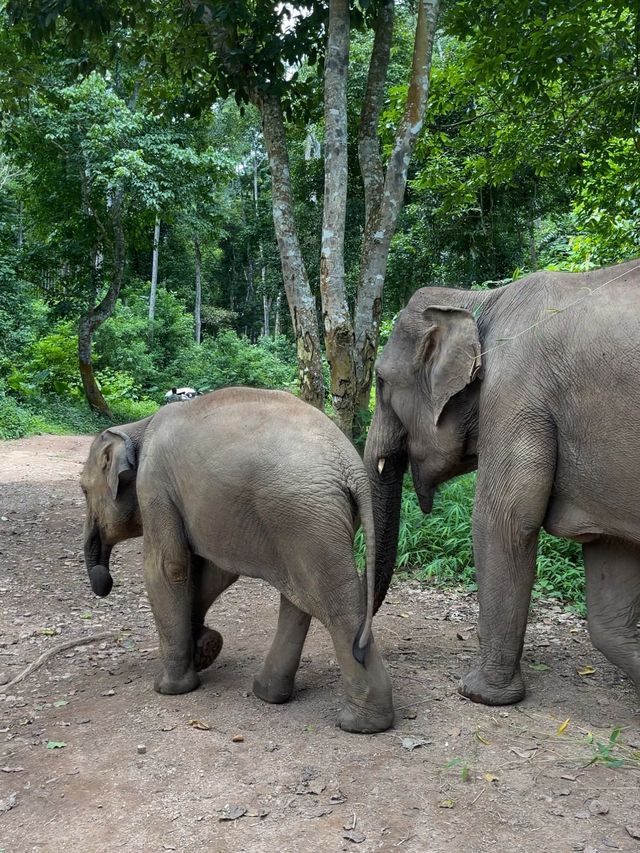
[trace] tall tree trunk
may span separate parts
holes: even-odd
[[[347,86],[349,55],[350,17],[348,0],[330,0],[325,74],[324,114],[325,118],[325,173],[323,222],[320,263],[320,287],[326,352],[330,369],[332,401],[337,425],[350,437],[352,432],[355,400],[355,380],[353,356],[354,335],[345,290],[344,247],[348,173],[347,120]]]
[[[201,288],[201,251],[199,239],[196,234],[193,239],[194,245],[195,271],[195,302],[194,309],[195,331],[195,340],[197,344],[201,344],[201,299],[202,295]]]
[[[80,320],[78,335],[79,368],[85,396],[92,409],[110,418],[114,417],[96,381],[92,359],[92,349],[93,335],[97,328],[111,316],[122,285],[125,262],[125,244],[122,220],[122,192],[118,190],[114,194],[110,208],[110,214],[113,234],[111,282],[106,294],[98,305],[94,305],[95,287],[92,294],[92,303]],[[94,255],[92,266],[95,275],[96,256]]]
[[[362,110],[359,149],[360,164],[365,188],[366,218],[361,257],[361,266],[355,314],[355,365],[359,409],[368,409],[373,366],[379,340],[382,295],[390,246],[404,199],[409,163],[424,121],[429,88],[432,52],[440,0],[420,0],[419,5],[408,94],[404,114],[396,133],[394,144],[384,177],[380,158],[377,128],[383,96],[393,27],[393,1],[384,0],[379,12],[366,92]]]
[[[160,218],[156,215],[153,240],[152,267],[151,282],[148,317],[149,321],[153,322],[155,318],[155,312],[157,292],[158,265],[159,253],[160,225]]]
[[[273,218],[279,248],[284,284],[290,311],[296,343],[299,380],[302,398],[322,410],[324,403],[324,388],[320,344],[315,301],[310,288],[307,273],[297,235],[286,138],[282,109],[279,97],[275,95],[267,95],[257,101],[262,115],[263,134],[271,171]]]

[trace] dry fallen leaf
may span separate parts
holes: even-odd
[[[586,665],[586,666],[579,670],[577,670],[577,674],[581,676],[588,676],[596,673],[596,668],[590,665]]]
[[[188,721],[190,726],[199,730],[206,731],[210,731],[210,726],[202,721],[196,719],[192,719]]]

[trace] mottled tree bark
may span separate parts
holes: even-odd
[[[324,141],[325,171],[323,221],[320,264],[320,286],[326,354],[330,369],[332,401],[337,425],[347,434],[351,436],[355,402],[355,380],[353,356],[354,334],[345,290],[344,249],[348,173],[347,124],[347,88],[349,53],[350,19],[348,0],[330,0],[325,74],[324,110],[325,120],[325,137]]]
[[[277,96],[266,96],[258,100],[262,118],[264,139],[271,170],[273,219],[280,254],[284,284],[290,310],[296,342],[299,380],[302,398],[322,410],[324,403],[324,388],[320,344],[315,301],[309,285],[308,277],[297,234],[286,137],[281,103]]]
[[[419,5],[408,94],[404,114],[396,133],[393,149],[384,176],[380,160],[377,126],[381,107],[393,26],[393,2],[383,3],[379,13],[366,93],[362,109],[359,148],[360,165],[365,186],[366,222],[362,251],[360,277],[354,320],[355,330],[355,365],[359,409],[367,409],[369,401],[374,361],[379,339],[382,296],[390,245],[403,204],[409,163],[424,121],[429,88],[432,52],[440,0],[420,0]]]

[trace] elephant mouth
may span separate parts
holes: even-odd
[[[429,514],[432,510],[436,489],[432,488],[427,491],[416,491],[416,492],[421,510],[424,514]]]
[[[106,597],[112,589],[113,581],[109,569],[109,563],[112,546],[104,543],[97,524],[92,530],[85,543],[85,562],[92,590],[98,597]]]

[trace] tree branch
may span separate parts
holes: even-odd
[[[76,647],[117,637],[123,632],[119,631],[109,631],[84,637],[72,639],[59,644],[54,647],[47,650],[15,677],[5,685],[0,686],[0,693],[6,693],[10,688],[26,679],[30,674],[38,669],[42,666],[52,657],[63,651]]]

